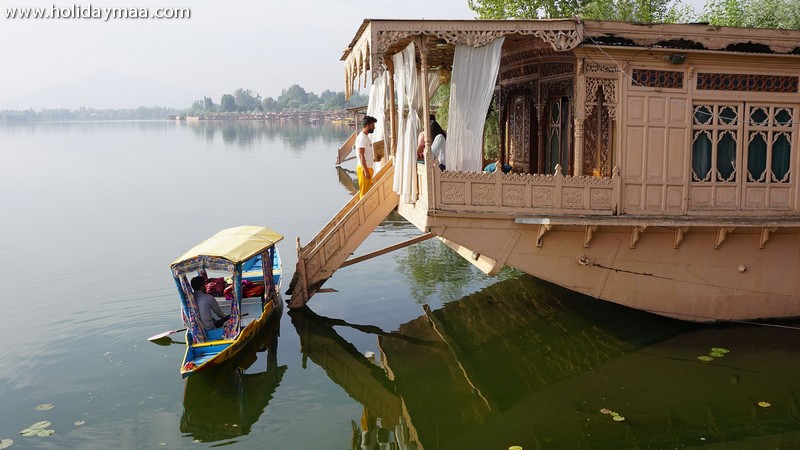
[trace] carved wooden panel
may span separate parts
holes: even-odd
[[[462,205],[465,204],[465,191],[464,193],[465,183],[461,182],[441,182],[442,189],[441,198],[443,203],[450,204],[458,204]]]
[[[530,157],[532,144],[531,139],[531,119],[532,111],[530,99],[528,95],[524,93],[519,93],[512,101],[510,106],[509,121],[509,132],[508,163],[515,167],[520,173],[531,173]]]
[[[684,72],[660,70],[642,69],[633,69],[631,76],[631,82],[633,86],[649,87],[654,88],[663,88],[682,89],[684,85]]]
[[[784,93],[797,93],[800,79],[796,76],[720,73],[697,73],[697,88],[704,90],[733,91],[761,92]]]
[[[487,206],[496,204],[495,186],[494,184],[484,183],[471,183],[471,192],[472,204],[477,205],[483,205]]]

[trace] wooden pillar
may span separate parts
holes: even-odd
[[[425,146],[424,155],[426,171],[427,196],[426,201],[428,205],[434,205],[434,200],[435,189],[434,182],[434,173],[439,170],[438,166],[434,167],[432,159],[431,147],[432,141],[429,116],[430,116],[430,95],[428,89],[428,71],[427,52],[428,36],[418,37],[416,42],[420,52],[421,70],[421,80],[418,80],[422,87],[423,101],[423,120],[425,136]]]
[[[390,142],[390,150],[386,153],[394,157],[396,154],[397,132],[396,99],[396,95],[394,79],[394,72],[393,61],[390,56],[384,56],[384,60],[387,70],[387,74],[389,83],[390,99],[390,112],[389,116],[390,120],[390,134],[389,138]]]
[[[428,90],[428,80],[427,49],[428,37],[417,37],[417,45],[420,51],[421,69],[421,80],[419,80],[422,87],[423,99],[423,119],[425,134],[425,149],[426,159],[431,147],[432,141],[429,118],[430,114],[430,96]]]
[[[575,98],[574,121],[574,163],[573,176],[578,176],[583,175],[584,167],[584,135],[585,109],[585,94],[586,90],[585,85],[586,81],[583,71],[583,59],[578,59],[576,67],[576,78],[574,98]]]

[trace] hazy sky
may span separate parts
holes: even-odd
[[[263,97],[277,97],[282,89],[296,83],[318,94],[325,89],[343,90],[343,66],[339,59],[344,48],[351,40],[364,18],[467,19],[475,17],[465,0],[259,0],[197,0],[178,2],[171,0],[98,0],[81,3],[50,3],[46,0],[5,0],[0,5],[0,96],[0,107],[78,107],[73,104],[41,104],[51,98],[54,103],[72,90],[73,97],[90,99],[83,105],[96,107],[147,106],[190,106],[183,101],[167,100],[161,102],[143,92],[128,92],[129,99],[120,93],[118,100],[110,87],[99,97],[90,97],[104,84],[171,87],[192,99],[210,96],[217,104],[221,95],[239,88],[251,89]],[[189,20],[78,19],[24,20],[7,18],[5,10],[12,7],[38,7],[49,9],[54,5],[59,8],[85,7],[110,8],[192,8]]]
[[[191,7],[191,20],[108,20],[87,19],[33,20],[8,19],[4,10],[0,20],[0,105],[28,96],[46,88],[76,81],[109,77],[108,72],[118,73],[130,78],[160,81],[196,93],[194,99],[208,95],[217,103],[222,94],[241,88],[251,89],[264,97],[280,95],[282,89],[296,83],[318,94],[325,89],[344,90],[343,64],[339,60],[364,18],[444,18],[467,19],[475,17],[465,0],[370,0],[366,1],[320,0],[197,0],[177,2],[170,0],[97,0],[80,3],[50,3],[46,0],[4,0],[0,5],[2,9],[18,6],[71,8],[73,4],[103,8],[124,7],[146,8]],[[28,107],[22,99],[12,106],[21,108]],[[153,102],[143,99],[146,106]]]

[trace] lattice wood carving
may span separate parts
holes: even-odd
[[[587,77],[586,80],[585,116],[591,115],[592,111],[598,102],[598,96],[601,92],[603,96],[603,102],[608,108],[608,113],[612,119],[616,119],[617,90],[616,85],[616,79],[592,78]]]

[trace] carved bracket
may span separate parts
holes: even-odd
[[[598,226],[596,225],[587,225],[585,228],[585,233],[584,248],[589,248],[594,232],[598,231]]]
[[[676,227],[675,231],[675,235],[673,248],[676,249],[680,248],[680,246],[684,238],[685,234],[689,231],[689,227]]]
[[[632,228],[631,234],[630,247],[631,249],[635,249],[637,243],[640,238],[641,234],[646,230],[647,226],[635,226],[633,227]]]
[[[541,224],[540,223],[539,228],[537,235],[536,246],[538,247],[542,247],[543,239],[544,234],[546,233],[552,229],[552,225],[548,224]]]
[[[765,227],[761,229],[760,239],[760,243],[759,247],[760,249],[764,249],[767,241],[769,240],[770,234],[776,231],[777,231],[777,227]]]
[[[715,245],[715,249],[719,249],[724,241],[725,241],[728,234],[732,233],[735,229],[735,227],[719,227],[717,233],[716,241]]]

